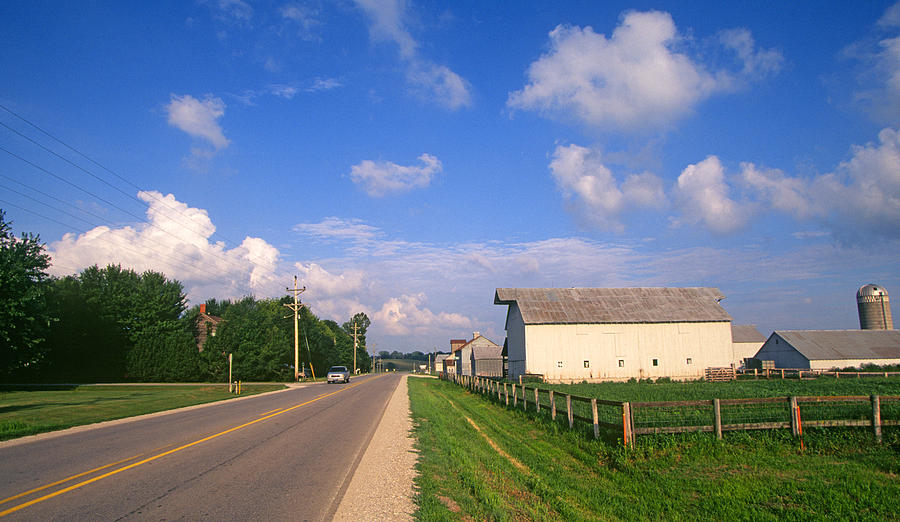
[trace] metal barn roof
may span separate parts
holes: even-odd
[[[893,359],[900,358],[900,330],[798,330],[794,331],[775,331],[773,335],[777,334],[805,357],[810,360],[865,359]]]
[[[494,303],[500,305],[517,303],[525,324],[589,324],[634,323],[709,322],[731,321],[731,316],[717,303],[724,297],[717,288],[696,287],[691,288],[496,288]]]
[[[752,343],[757,342],[762,343],[766,341],[766,338],[757,330],[756,325],[738,325],[732,324],[732,340],[736,343]]]

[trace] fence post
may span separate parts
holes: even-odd
[[[880,397],[877,395],[871,395],[872,407],[872,425],[875,437],[877,442],[882,442],[881,418],[880,409]]]
[[[523,375],[519,373],[518,378],[519,385],[522,385],[523,383]]]
[[[537,411],[539,414],[540,409],[539,396],[539,390],[537,387],[534,389],[536,413]]]
[[[526,388],[524,384],[523,383],[522,388],[522,389],[523,411],[527,411],[527,401]]]
[[[598,416],[597,399],[592,397],[591,402],[592,410],[593,426],[595,439],[599,439],[599,421]]]
[[[622,405],[623,431],[623,443],[627,448],[629,445],[633,446],[635,438],[634,434],[631,408],[629,402],[623,402]]]
[[[517,386],[513,382],[512,386],[513,396],[513,407],[516,407],[518,398]]]
[[[754,380],[758,380],[758,369],[754,368]]]
[[[554,390],[549,390],[549,398],[551,406],[551,419],[555,421],[556,415],[556,404],[554,396]]]
[[[503,388],[505,400],[505,405],[508,406],[509,404],[509,396],[507,384],[508,383],[504,382],[504,386]]]
[[[797,414],[798,404],[796,396],[789,396],[790,412],[790,419],[792,435],[796,437],[799,433],[798,428],[798,423]]]
[[[571,395],[567,394],[566,397],[567,413],[569,428],[572,429],[574,425],[574,414],[572,406],[572,402]]]
[[[717,398],[713,398],[713,403],[714,421],[715,431],[717,439],[722,439],[722,425],[721,421],[720,400]]]

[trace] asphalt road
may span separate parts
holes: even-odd
[[[316,384],[279,393],[220,403],[207,407],[9,446],[0,446],[0,517],[11,520],[117,520],[121,519],[186,520],[327,520],[332,516],[400,378],[395,374],[355,377],[350,384]]]

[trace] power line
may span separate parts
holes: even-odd
[[[45,173],[102,202],[134,218],[139,222],[144,223],[169,235],[179,241],[184,241],[180,237],[156,224],[146,220],[88,190],[83,188],[48,170],[4,148],[0,145],[0,150]],[[210,255],[217,257],[233,267],[243,270],[243,266],[237,264],[233,261],[210,250]],[[251,256],[247,256],[248,260],[252,260]]]
[[[194,222],[180,209],[169,205],[164,199],[159,197],[152,191],[146,191],[74,148],[8,108],[0,104],[4,110],[81,156],[105,170],[137,190],[146,194],[170,210],[174,211],[187,218],[188,225],[170,215],[166,217],[185,228],[203,237],[203,231],[194,228]],[[143,206],[146,203],[113,185],[95,174],[17,130],[0,121],[0,125],[45,151],[55,156]],[[137,216],[98,196],[60,177],[55,177],[77,188],[143,222],[144,218]],[[231,243],[239,246],[238,243],[214,231],[212,235],[220,237]],[[25,159],[3,148],[7,153],[38,168],[37,166]],[[247,256],[248,260],[260,262],[260,259]]]
[[[145,190],[133,183],[128,179],[83,153],[77,149],[4,105],[0,103],[1,108],[10,114],[68,149],[78,155],[102,169],[133,188],[141,192],[145,192],[168,208],[177,212],[184,216],[190,218],[182,210],[167,204],[164,199],[157,197],[150,192]],[[1,125],[59,157],[62,157],[18,132],[6,125],[0,122]],[[213,235],[220,237],[233,244],[238,244],[237,242],[215,231]],[[95,177],[94,175],[84,170]]]
[[[14,203],[2,200],[0,202],[8,206],[14,207],[47,220],[75,230],[75,231],[84,234],[88,231],[73,226],[69,223],[64,223],[41,213]],[[185,261],[172,257],[166,253],[158,250],[154,253],[161,257],[165,257],[188,272],[192,272],[196,271],[196,266]],[[117,236],[113,235],[111,237],[116,240],[116,247],[122,248],[140,256],[145,256],[146,252],[141,251],[135,248],[129,243]],[[64,211],[59,211],[86,222],[96,227],[97,225],[84,220]],[[19,194],[25,197],[33,200],[40,204],[48,205],[20,193]],[[79,269],[70,265],[66,265],[74,272],[78,272]],[[250,291],[250,288],[242,284],[240,288]]]

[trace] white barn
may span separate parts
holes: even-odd
[[[548,382],[568,382],[618,380],[667,377],[675,379],[697,379],[703,377],[706,367],[730,367],[734,361],[730,315],[718,304],[725,297],[715,288],[497,288],[493,303],[508,306],[506,324],[509,377],[539,373]]]
[[[734,354],[734,361],[737,368],[746,367],[746,359],[754,358],[757,353],[766,341],[766,337],[761,334],[757,329],[755,325],[738,325],[732,324],[732,338]]]
[[[776,368],[787,368],[828,370],[837,368],[858,367],[871,363],[879,366],[900,364],[900,330],[799,330],[797,331],[774,331],[756,355],[756,359],[774,361]]]

